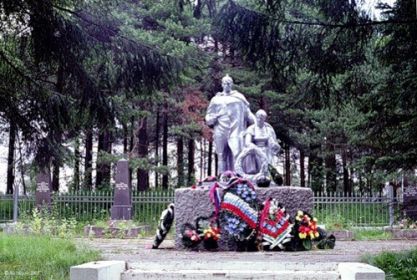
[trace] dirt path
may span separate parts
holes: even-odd
[[[173,240],[166,240],[157,251],[150,248],[152,243],[152,239],[136,239],[132,240],[112,239],[78,239],[78,244],[85,244],[89,247],[100,250],[104,259],[109,260],[123,260],[129,263],[141,262],[145,261],[149,262],[173,262],[192,260],[203,260],[208,262],[215,261],[228,261],[232,260],[239,261],[267,261],[290,262],[315,263],[320,262],[357,262],[361,261],[361,257],[366,254],[375,254],[384,251],[401,251],[410,249],[417,246],[417,240],[394,240],[372,241],[337,241],[336,246],[333,250],[316,250],[304,252],[205,252],[183,251],[175,250]]]

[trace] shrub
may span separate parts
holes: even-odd
[[[386,279],[398,279],[417,280],[417,247],[415,249],[408,251],[396,253],[392,252],[384,252],[375,256],[364,256],[363,261],[380,268],[386,273]]]

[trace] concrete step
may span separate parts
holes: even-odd
[[[283,263],[259,261],[218,261],[191,260],[187,262],[181,261],[171,261],[167,263],[144,262],[134,263],[130,263],[127,270],[122,275],[122,280],[155,279],[193,279],[197,280],[206,279],[260,279],[305,280],[351,280],[362,279],[385,280],[385,275],[383,271],[371,266],[360,263],[337,263],[333,262],[319,263],[301,263],[293,262]]]
[[[319,271],[259,271],[237,270],[180,270],[174,271],[142,270],[129,270],[122,274],[122,280],[156,279],[166,280],[167,279],[191,279],[195,280],[228,279],[263,279],[286,280],[316,280],[320,279],[325,280],[340,280],[339,273],[335,271],[325,271],[327,272]]]
[[[197,280],[214,279],[254,279],[299,280],[365,280],[363,279],[382,280],[386,279],[383,271],[375,267],[361,263],[343,263],[329,262],[311,263],[264,261],[203,260],[198,260],[192,259],[188,260],[161,262],[155,262],[145,261],[134,263],[129,263],[126,271],[126,265],[124,261],[103,261],[87,263],[82,265],[72,267],[70,273],[70,280],[118,280],[167,279],[193,279]]]

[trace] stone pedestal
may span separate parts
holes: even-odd
[[[195,223],[195,219],[199,216],[210,216],[214,210],[214,206],[210,202],[208,184],[197,189],[185,188],[180,188],[175,191],[175,217],[176,237],[175,244],[177,249],[186,249],[182,244],[180,231],[183,224],[188,222],[194,225]],[[289,215],[293,217],[296,214],[297,210],[301,210],[311,212],[313,208],[313,193],[311,189],[298,187],[284,186],[283,187],[255,188],[259,202],[263,202],[269,197],[275,198],[284,205]],[[223,230],[221,239],[219,243],[219,250],[235,250],[235,245],[226,234]]]
[[[36,180],[36,184],[35,199],[36,207],[41,208],[46,207],[50,207],[51,203],[51,176],[48,169],[43,169],[37,176]]]
[[[116,182],[114,194],[114,202],[111,211],[111,220],[128,220],[132,219],[132,205],[129,184],[130,186],[129,179],[129,172],[128,161],[124,159],[117,161],[117,163],[115,180]]]

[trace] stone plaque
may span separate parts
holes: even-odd
[[[404,211],[406,215],[410,218],[414,220],[417,220],[417,186],[409,185],[404,187],[403,200]]]
[[[45,206],[49,207],[51,203],[51,177],[48,169],[44,169],[37,175],[36,182],[36,189],[35,194],[36,206],[40,208],[41,207],[45,207]]]
[[[115,181],[116,181],[114,193],[114,202],[111,211],[111,220],[128,220],[132,219],[132,205],[130,192],[129,185],[130,187],[129,177],[129,173],[128,160],[122,159],[117,162]]]

